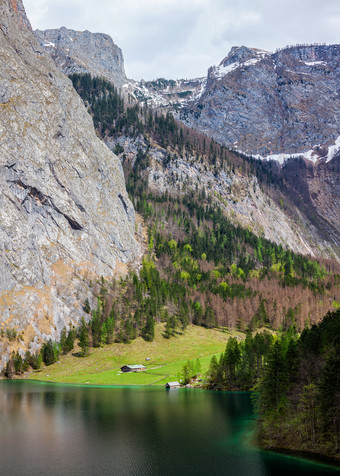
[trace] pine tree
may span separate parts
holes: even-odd
[[[155,336],[155,323],[153,318],[151,317],[153,316],[148,316],[147,319],[146,323],[142,331],[142,337],[147,341],[153,341]]]
[[[89,339],[88,328],[85,322],[85,321],[84,317],[82,317],[80,330],[79,337],[79,345],[81,349],[81,353],[82,357],[89,355]]]
[[[9,379],[14,379],[15,375],[15,369],[13,356],[11,356],[11,357],[7,363],[6,365],[5,372],[5,376]]]
[[[60,344],[62,352],[64,355],[68,352],[67,343],[67,337],[66,328],[65,326],[62,330],[60,338]]]

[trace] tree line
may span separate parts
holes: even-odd
[[[225,390],[254,390],[253,398],[259,419],[259,437],[262,445],[268,448],[286,448],[335,456],[339,456],[340,448],[340,309],[328,313],[320,323],[304,329],[299,336],[294,327],[276,336],[268,332],[252,334],[248,331],[244,342],[238,342],[236,338],[229,339],[224,353],[218,359],[215,355],[211,361],[206,381],[206,388]]]

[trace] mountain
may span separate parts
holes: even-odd
[[[340,99],[339,95],[340,45],[308,45],[289,47],[273,53],[243,46],[232,48],[229,54],[219,65],[209,68],[204,90],[198,98],[187,103],[181,111],[181,119],[188,125],[207,134],[222,144],[250,155],[257,155],[278,160],[294,155],[303,155],[307,158],[314,161],[321,157],[333,158],[336,149],[340,149]]]
[[[226,216],[235,223],[296,252],[319,257],[339,257],[337,206],[339,199],[336,178],[338,171],[335,158],[332,162],[315,164],[301,159],[288,160],[283,167],[276,162],[250,158],[226,149],[207,137],[190,129],[175,121],[171,113],[163,114],[138,105],[123,107],[122,100],[112,84],[86,74],[70,76],[76,89],[91,112],[98,133],[112,150],[120,156],[125,168],[129,162],[135,170],[138,166],[140,154],[146,155],[143,160],[144,168],[140,174],[146,179],[144,183],[146,197],[148,191],[162,195],[169,193],[176,196],[192,193],[196,196],[199,191],[204,192],[222,209]]]
[[[121,164],[117,158],[96,135],[92,120],[68,78],[58,70],[53,61],[40,46],[32,31],[21,0],[3,0],[0,4],[1,29],[0,34],[1,69],[0,82],[0,135],[1,139],[0,160],[1,175],[0,226],[1,269],[0,276],[0,328],[2,338],[0,344],[0,367],[4,365],[11,349],[23,351],[27,348],[34,352],[48,338],[58,338],[62,328],[78,322],[83,314],[82,306],[86,298],[93,302],[97,280],[102,276],[110,279],[115,273],[125,269],[127,264],[139,260],[140,246],[135,237],[135,212],[127,195]]]
[[[125,74],[123,57],[121,49],[115,44],[110,36],[102,33],[92,33],[88,31],[76,31],[62,27],[58,29],[42,30],[35,30],[35,35],[43,48],[50,53],[59,69],[67,75],[74,73],[90,73],[94,75],[101,76],[114,83],[119,89],[128,82]]]
[[[137,100],[144,104],[153,108],[175,112],[181,109],[184,104],[200,95],[205,83],[205,78],[171,80],[167,80],[163,78],[159,78],[153,81],[130,82],[130,88],[133,95]]]
[[[168,80],[161,78],[151,81],[137,81],[127,78],[124,71],[122,52],[108,35],[88,32],[77,32],[63,28],[34,32],[43,47],[49,52],[59,68],[66,74],[85,73],[103,77],[113,83],[130,102],[138,101],[153,108],[172,111],[185,124],[210,136],[223,145],[249,155],[282,161],[292,156],[302,156],[315,162],[320,158],[332,159],[340,148],[340,124],[339,73],[340,45],[301,45],[284,48],[273,53],[245,46],[234,47],[219,65],[209,68],[207,77],[185,80]]]
[[[289,199],[289,191],[276,162],[270,162],[276,169],[258,168],[268,162],[247,160],[177,122],[170,113],[162,115],[136,105],[122,108],[119,96],[113,85],[101,78],[77,74],[71,76],[74,86],[91,112],[96,129],[106,143],[121,156],[129,194],[147,229],[148,251],[144,257],[143,266],[138,275],[130,275],[130,279],[107,289],[109,302],[114,302],[115,340],[126,342],[139,336],[152,340],[152,322],[167,321],[165,335],[170,338],[179,326],[183,328],[190,322],[208,327],[221,326],[254,329],[264,324],[276,329],[295,325],[302,330],[306,323],[317,322],[329,310],[338,305],[338,283],[336,275],[340,265],[334,261],[317,261],[307,254],[329,253],[310,221],[300,212],[295,221],[290,209],[298,208]],[[96,310],[90,332],[97,337],[94,345],[99,345],[100,329],[109,318],[110,306],[98,315]],[[294,253],[292,249],[306,255]]]
[[[190,170],[193,187],[211,184],[211,189],[224,200],[226,213],[243,226],[247,226],[270,239],[289,246],[293,251],[326,257],[339,256],[338,240],[340,195],[339,159],[333,146],[332,160],[324,160],[314,164],[309,160],[303,164],[296,160],[287,160],[279,166],[240,154],[237,161],[247,161],[243,168],[249,168],[249,160],[252,164],[252,172],[257,178],[240,174],[232,178],[229,171],[218,174],[198,164],[194,154],[179,154],[182,163],[178,169],[179,160],[170,160],[165,171],[158,160],[150,162],[149,185],[161,191],[173,190],[172,174],[181,177],[174,188],[182,189],[181,180],[188,183],[183,171]],[[291,48],[275,53],[275,65],[271,54],[264,51],[243,47],[234,48],[218,68],[210,68],[207,79],[199,78],[195,80],[159,80],[138,82],[128,79],[120,90],[126,103],[138,108],[141,104],[146,115],[149,108],[163,114],[170,112],[198,130],[204,130],[208,136],[215,137],[221,144],[226,143],[227,131],[219,135],[216,123],[231,108],[229,134],[236,134],[246,128],[261,129],[262,123],[253,115],[266,116],[264,122],[269,134],[273,127],[269,109],[263,106],[259,98],[266,93],[275,104],[281,99],[276,90],[264,89],[260,84],[260,78],[265,76],[268,84],[275,84],[278,67],[283,75],[290,74],[288,66],[283,64],[291,56],[291,63],[303,62],[299,67],[305,67],[313,74],[315,68],[321,67],[316,58],[314,67],[307,66],[308,61],[298,60],[299,55],[311,54],[308,48]],[[134,128],[132,118],[138,119],[137,109],[131,110],[130,119],[116,110],[103,121],[101,110],[108,108],[104,100],[99,108],[98,102],[92,111],[97,128],[113,151],[118,144],[118,152],[122,149],[130,156],[137,153],[139,148],[146,149],[148,140],[136,136],[144,133],[145,127],[139,127],[132,133],[123,128],[127,123]],[[243,105],[254,113],[250,120],[242,110],[236,92],[230,92],[232,98],[225,98],[220,91],[225,92],[224,83],[228,78],[241,72],[244,83],[248,80],[249,94]],[[41,42],[44,37],[54,44],[68,31],[68,36],[72,36],[69,30],[62,28],[58,30],[49,30],[45,33],[36,32]],[[90,66],[84,54],[83,64],[87,64],[87,72],[94,77],[103,76],[117,87],[108,70],[104,74],[100,73],[100,63]],[[149,149],[149,156],[166,158],[168,154],[158,134],[154,148]],[[67,72],[63,66],[65,58],[57,48],[47,46],[60,69]],[[337,48],[327,47],[322,58],[330,57],[328,61],[335,69]],[[302,143],[308,148],[306,136],[293,127],[291,133],[296,133],[297,144]],[[256,101],[252,101],[251,83],[258,81]],[[89,44],[94,44],[95,33],[83,32],[84,38],[92,38]],[[91,50],[91,58],[98,58],[103,52]],[[326,75],[334,88],[335,76],[331,73]],[[319,155],[327,154],[327,147],[318,147]],[[109,47],[104,55],[115,55],[113,48]],[[209,127],[202,127],[201,116],[204,116]],[[215,95],[221,100],[219,108],[215,107]],[[319,128],[325,137],[332,132]],[[188,113],[196,107],[199,112],[195,115]],[[287,85],[286,89],[293,88],[296,92],[297,85]],[[323,110],[319,109],[319,120],[321,124]],[[91,105],[91,98],[86,98],[87,106]],[[289,114],[296,114],[292,105]],[[325,118],[332,113],[326,110]],[[312,121],[308,120],[306,124],[307,129]],[[315,77],[316,90],[319,85]],[[73,60],[71,50],[69,61]],[[185,133],[191,135],[189,128]],[[207,105],[210,99],[213,105]],[[201,104],[207,104],[205,110]]]
[[[102,77],[113,83],[123,96],[130,102],[138,101],[154,108],[177,110],[189,99],[193,99],[200,93],[206,78],[171,80],[160,78],[153,81],[138,81],[127,78],[124,69],[124,61],[122,51],[113,41],[110,36],[100,33],[94,33],[87,31],[76,31],[62,27],[57,29],[41,30],[35,30],[35,35],[41,45],[51,56],[59,69],[67,75],[75,73],[87,73],[97,77]]]

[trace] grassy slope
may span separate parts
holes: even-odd
[[[152,342],[145,342],[141,337],[128,344],[115,344],[96,349],[91,349],[91,354],[84,359],[71,354],[61,357],[59,362],[47,367],[42,370],[33,372],[29,375],[29,379],[67,383],[113,385],[163,385],[168,381],[177,380],[177,376],[188,359],[192,360],[201,359],[202,373],[207,370],[212,356],[217,355],[224,351],[227,340],[232,334],[215,329],[205,329],[201,327],[190,325],[183,335],[179,335],[168,340],[162,337],[162,332],[165,324],[156,325],[155,340]],[[120,367],[125,364],[145,364],[147,372],[120,374]],[[148,356],[151,361],[145,361]],[[240,333],[232,333],[236,335]]]

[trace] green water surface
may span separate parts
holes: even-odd
[[[0,381],[0,474],[7,475],[180,475],[275,475],[323,475],[340,474],[339,469],[260,450],[251,444],[255,422],[249,393],[227,393],[188,389],[174,389],[167,391],[162,388],[142,387],[126,388],[72,386],[20,381],[12,382]]]

